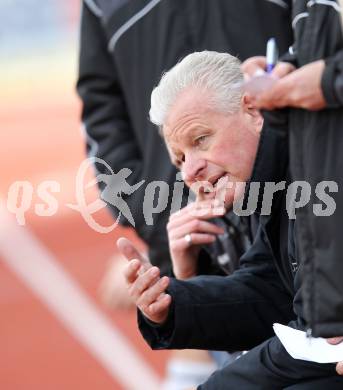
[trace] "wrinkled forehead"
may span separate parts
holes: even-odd
[[[168,144],[175,143],[179,143],[190,137],[191,133],[193,133],[195,128],[196,128],[199,121],[199,115],[191,113],[185,113],[185,115],[178,118],[173,118],[176,120],[166,122],[162,128],[162,133],[166,143]]]
[[[187,136],[187,130],[191,128],[194,123],[205,120],[211,110],[212,105],[208,94],[204,93],[199,93],[199,90],[195,88],[189,88],[181,93],[177,98],[170,108],[166,116],[165,121],[162,127],[162,135],[166,140],[175,139]]]

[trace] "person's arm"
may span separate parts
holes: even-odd
[[[326,108],[338,108],[343,106],[343,49],[332,56],[325,59],[312,62],[297,69],[294,66],[296,61],[284,62],[280,62],[271,74],[279,79],[271,89],[255,97],[255,103],[259,108],[268,109],[282,108],[287,106],[315,110]],[[265,68],[265,57],[254,57],[243,62],[242,69],[248,77],[252,77],[256,72],[261,71]],[[292,57],[284,56],[281,61],[286,61]]]
[[[275,81],[269,88],[256,91],[251,95],[252,101],[256,108],[267,110],[281,109],[288,107],[301,108],[309,110],[319,110],[327,107],[327,103],[325,99],[322,87],[322,78],[324,73],[325,65],[324,60],[318,60],[296,69],[290,62],[279,62],[269,76]],[[253,77],[258,73],[260,74],[264,72],[266,62],[265,57],[253,57],[242,64],[242,69],[247,78]]]
[[[126,179],[132,186],[142,179],[142,156],[137,147],[127,111],[125,100],[118,77],[117,70],[107,49],[107,42],[100,18],[92,13],[87,5],[83,2],[81,21],[79,63],[79,75],[77,85],[77,91],[82,100],[82,119],[87,138],[87,152],[89,157],[96,157],[104,160],[116,173],[123,168],[129,168],[133,173]],[[144,223],[143,214],[137,211],[142,209],[136,206],[138,204],[142,204],[145,186],[141,186],[135,193],[123,197],[128,204],[133,216],[138,234],[142,235],[139,229]],[[98,173],[105,174],[111,174],[103,164],[95,164]],[[119,211],[109,204],[112,213],[117,217]],[[100,190],[104,189],[106,184],[111,186],[111,183],[99,183]],[[126,225],[128,223],[122,215],[119,222]]]
[[[290,321],[294,316],[292,308],[292,299],[289,294],[284,291],[282,284],[272,262],[270,251],[262,237],[263,232],[259,231],[253,246],[241,260],[241,269],[228,277],[212,276],[201,276],[185,281],[171,279],[167,290],[172,299],[168,317],[162,326],[150,323],[139,311],[138,318],[140,331],[147,342],[154,349],[180,349],[185,348],[222,350],[233,351],[250,349],[273,335],[272,325],[275,321],[284,323]]]

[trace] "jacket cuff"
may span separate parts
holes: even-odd
[[[342,106],[343,102],[343,97],[341,92],[343,91],[343,73],[341,67],[343,56],[343,52],[339,52],[334,56],[330,57],[325,60],[325,68],[322,77],[321,82],[321,86],[323,94],[329,108],[333,108]]]
[[[145,317],[140,310],[137,310],[137,314],[138,326],[141,333],[146,342],[150,345],[152,349],[168,349],[171,343],[173,337],[174,323],[174,310],[172,305],[169,312],[167,319],[162,325],[160,325],[151,321],[146,317]]]
[[[297,58],[295,50],[293,46],[292,45],[289,49],[289,51],[285,53],[279,58],[279,62],[287,62],[291,64],[296,68],[298,67]]]
[[[327,106],[330,107],[335,106],[337,103],[337,99],[334,90],[335,67],[335,64],[331,57],[330,59],[325,60],[325,68],[322,77],[321,82],[321,86],[324,97],[327,103]]]
[[[139,329],[143,337],[152,349],[184,349],[193,332],[196,325],[194,322],[195,314],[192,306],[184,302],[180,304],[181,299],[180,296],[185,296],[186,291],[182,288],[179,288],[183,285],[177,280],[171,278],[167,293],[171,294],[172,300],[168,316],[165,322],[161,325],[151,322],[138,310],[138,323]]]

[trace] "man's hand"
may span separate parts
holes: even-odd
[[[267,66],[266,61],[266,57],[260,56],[256,56],[248,59],[242,63],[241,68],[244,75],[245,80],[247,81],[256,76],[259,76],[267,73],[265,70]],[[276,64],[276,65],[270,75],[276,79],[282,78],[297,69],[291,64],[287,62],[280,62]]]
[[[169,283],[169,277],[160,278],[160,270],[156,267],[152,267],[151,263],[139,252],[129,240],[120,237],[117,243],[118,248],[129,261],[123,272],[129,293],[135,304],[148,319],[155,323],[162,324],[167,318],[171,301],[171,296],[165,293]],[[133,255],[138,258],[131,259]]]
[[[333,337],[335,338],[331,338],[327,339],[328,343],[335,345],[341,343],[343,341],[343,337]],[[338,362],[336,366],[336,370],[339,375],[343,375],[343,361],[339,362]]]
[[[277,80],[272,87],[262,92],[251,96],[253,103],[257,108],[270,110],[278,108],[291,107],[301,108],[309,110],[317,110],[325,108],[326,104],[321,87],[321,80],[325,65],[324,60],[317,60],[296,70],[291,64],[281,62],[277,64],[270,76]],[[242,66],[242,70],[247,80],[262,73],[265,68],[265,57],[254,57],[244,62]]]
[[[168,233],[169,245],[173,266],[173,270],[177,279],[186,279],[196,275],[198,256],[202,245],[213,243],[216,239],[216,235],[224,233],[223,229],[206,220],[223,214],[214,215],[212,205],[214,201],[197,201],[188,205],[182,209],[171,215],[167,228]],[[191,240],[190,242],[185,239],[186,235]],[[199,209],[207,211],[199,213]]]

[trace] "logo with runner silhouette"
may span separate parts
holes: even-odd
[[[107,233],[113,230],[119,223],[122,215],[135,228],[135,222],[130,209],[126,201],[124,200],[123,195],[131,195],[140,187],[144,184],[145,179],[131,186],[127,180],[132,173],[131,169],[127,168],[123,168],[116,173],[114,173],[111,167],[103,160],[96,157],[92,157],[84,160],[80,166],[76,178],[76,198],[77,204],[67,204],[68,207],[79,212],[90,227],[99,232],[103,233]],[[106,207],[107,203],[117,209],[117,217],[115,223],[109,226],[101,226],[93,217],[94,213]],[[97,184],[101,189],[100,198],[87,205],[85,194],[85,190]],[[87,175],[87,170],[90,168],[94,169],[95,165],[99,171],[99,164],[104,166],[109,173],[98,173],[94,179],[87,184],[85,182]]]

